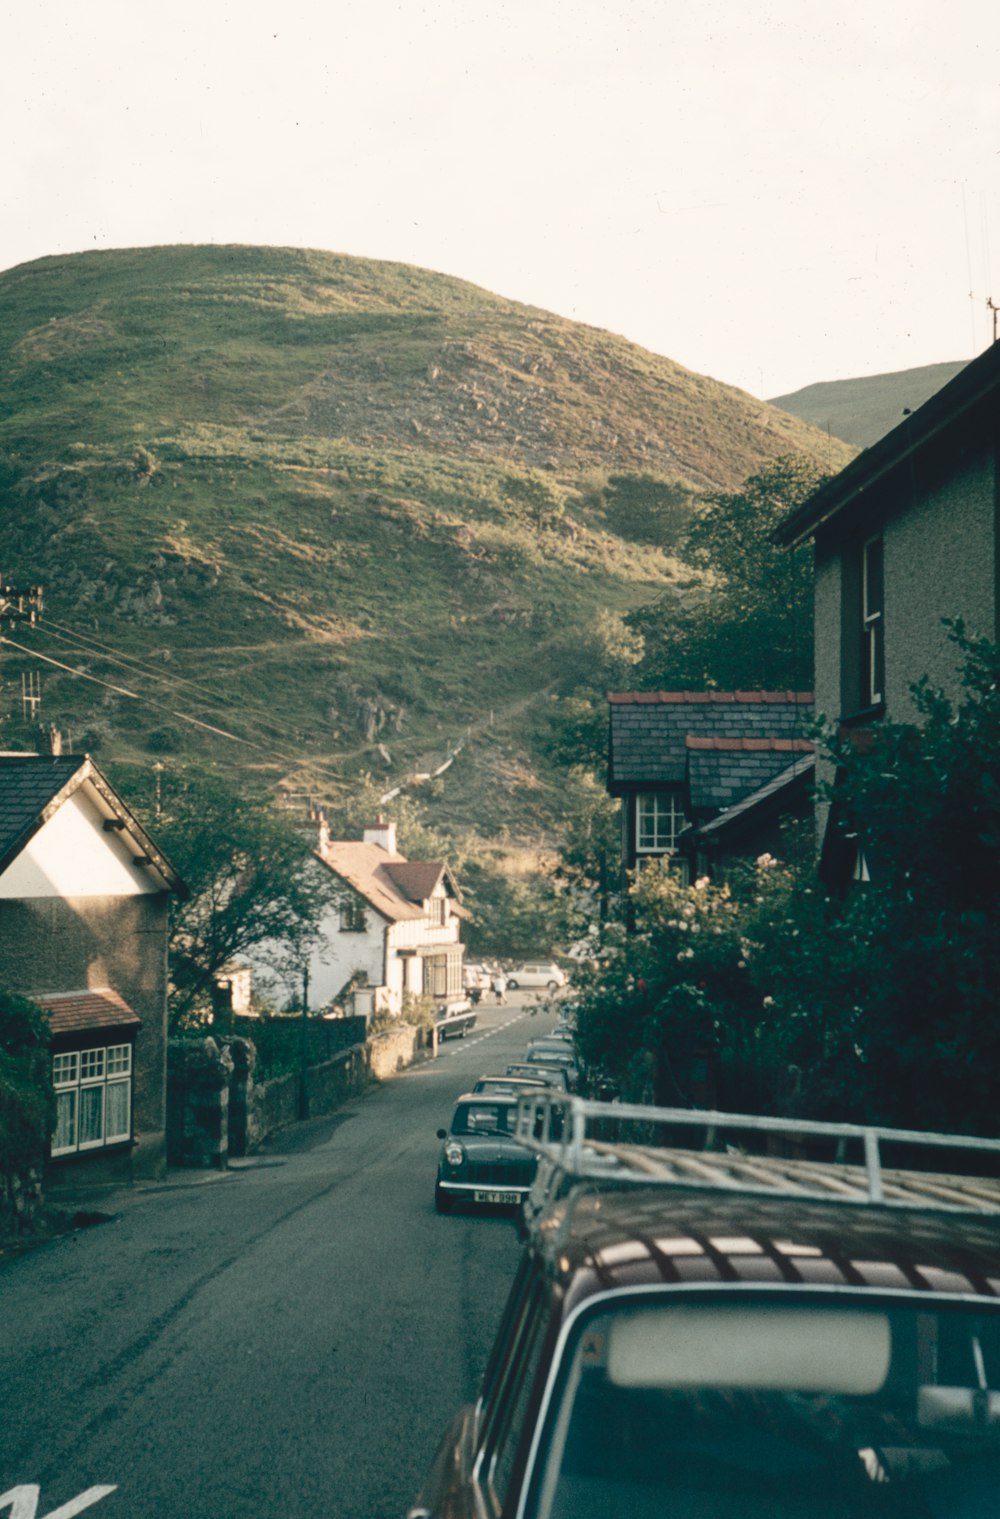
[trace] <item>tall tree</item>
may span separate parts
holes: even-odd
[[[811,549],[780,549],[770,540],[773,527],[817,488],[823,478],[810,462],[786,457],[761,474],[749,477],[738,492],[710,494],[696,511],[678,548],[681,556],[699,576],[681,598],[664,598],[633,613],[627,622],[643,638],[645,654],[635,673],[637,688],[696,689],[810,689],[813,657]]]
[[[147,797],[147,825],[189,888],[188,900],[173,902],[169,945],[172,1027],[187,1025],[211,1005],[214,978],[228,963],[265,942],[283,959],[304,960],[332,891],[328,872],[318,869],[311,857],[314,840],[281,816],[266,795],[240,792],[211,772],[164,770],[158,810]]]

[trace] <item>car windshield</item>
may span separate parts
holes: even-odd
[[[573,1057],[571,1052],[565,1052],[555,1049],[536,1049],[528,1053],[528,1064],[549,1064],[563,1066],[573,1065]]]
[[[741,1519],[893,1519],[984,1519],[995,1514],[1000,1481],[1000,1313],[961,1308],[832,1306],[829,1300],[784,1307],[772,1302],[619,1308],[586,1319],[563,1366],[528,1504],[530,1519],[604,1519],[619,1513],[634,1519],[698,1519],[719,1514]]]
[[[486,1101],[473,1103],[464,1103],[457,1106],[452,1119],[451,1130],[452,1134],[505,1134],[513,1132],[517,1107],[508,1103],[499,1104]]]

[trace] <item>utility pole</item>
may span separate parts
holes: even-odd
[[[27,621],[30,626],[35,624],[37,615],[41,613],[43,606],[43,587],[36,586],[23,590],[6,583],[0,573],[0,619],[8,619],[12,628],[20,622]]]
[[[986,297],[986,305],[988,309],[992,314],[993,336],[993,343],[996,344],[998,340],[998,313],[1000,313],[1000,306],[992,300],[992,297]]]
[[[43,606],[43,590],[41,586],[34,586],[25,590],[8,583],[0,572],[0,647],[4,642],[2,628],[4,621],[13,630],[23,623],[34,626]],[[22,713],[26,720],[37,718],[41,701],[41,687],[39,675],[35,671],[22,674]]]

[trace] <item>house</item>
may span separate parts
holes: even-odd
[[[634,871],[651,858],[675,856],[687,880],[722,869],[729,857],[758,855],[777,846],[781,818],[811,811],[810,790],[813,767],[813,744],[807,736],[812,720],[812,694],[803,692],[706,692],[611,693],[610,700],[608,792],[622,800],[622,868]]]
[[[185,890],[177,874],[89,757],[1,754],[0,759],[0,985],[49,1011],[58,1118],[51,1145],[52,1176],[84,1160],[90,1179],[117,1180],[160,1174],[165,1167],[167,924],[169,894]]]
[[[998,517],[1000,502],[1000,344],[994,344],[919,408],[818,490],[778,526],[775,540],[790,547],[813,537],[815,555],[815,684],[817,711],[845,731],[860,734],[882,716],[909,723],[916,715],[909,688],[923,676],[955,697],[959,688],[959,655],[942,621],[962,617],[969,635],[998,640]],[[825,875],[834,885],[863,870],[863,863],[836,846],[826,810],[819,817]]]
[[[309,962],[309,1007],[323,1008],[341,995],[349,984],[362,989],[357,1000],[359,1010],[400,1014],[406,994],[431,996],[441,1003],[463,998],[463,946],[460,940],[460,921],[468,915],[448,866],[440,861],[411,861],[397,850],[395,824],[381,817],[364,831],[362,840],[333,841],[322,823],[316,857],[332,874],[336,883],[335,900],[322,919],[320,944]]]

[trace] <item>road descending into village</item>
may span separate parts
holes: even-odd
[[[17,1519],[68,1519],[84,1510],[95,1519],[400,1519],[417,1492],[445,1426],[460,1404],[473,1397],[521,1248],[510,1217],[435,1214],[436,1129],[448,1122],[453,1100],[479,1075],[519,1057],[529,1037],[552,1025],[550,1015],[529,1016],[534,994],[518,993],[505,1008],[483,1008],[476,1032],[444,1044],[438,1060],[415,1067],[328,1117],[295,1127],[225,1174],[180,1176],[132,1196],[111,1222],[72,1233],[0,1264],[0,1514]]]

